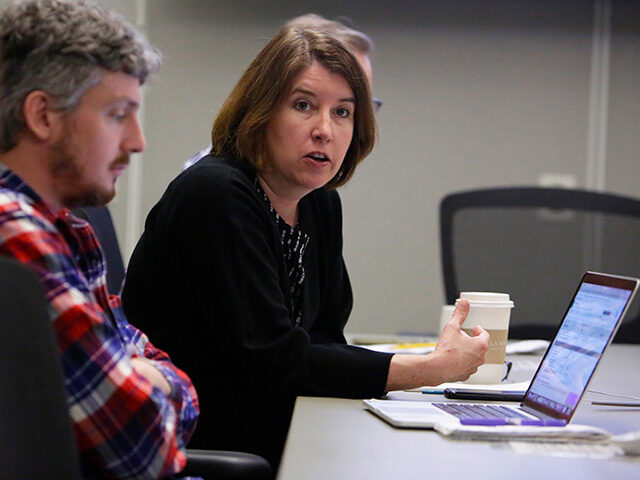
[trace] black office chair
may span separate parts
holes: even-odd
[[[32,272],[24,266],[6,257],[0,257],[0,478],[39,480],[58,478],[69,480],[81,480],[81,476],[77,452],[66,400],[66,395],[59,357],[55,343],[42,287]],[[180,476],[198,476],[207,479],[247,479],[266,480],[272,477],[270,464],[259,456],[237,452],[198,450],[187,450],[187,465]]]
[[[449,194],[440,203],[440,218],[442,262],[446,301],[451,305],[462,291],[493,291],[509,293],[515,303],[510,322],[509,338],[552,338],[581,275],[588,270],[640,277],[640,200],[610,194],[578,190],[530,187],[480,189]],[[621,343],[640,343],[640,302],[635,299],[614,341]]]
[[[0,450],[0,477],[5,478],[42,480],[52,478],[63,478],[71,480],[81,480],[80,471],[64,389],[59,357],[55,345],[42,288],[34,274],[23,266],[5,257],[0,257]]]
[[[110,212],[107,206],[100,206],[96,207],[91,207],[75,208],[71,210],[73,214],[88,221],[91,225],[101,245],[107,264],[107,284],[109,293],[116,295],[119,294],[125,277],[125,268],[114,225]]]

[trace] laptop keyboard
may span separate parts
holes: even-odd
[[[514,418],[530,418],[514,409],[503,405],[495,405],[451,403],[432,403],[437,407],[452,415],[460,419],[468,419],[487,418],[491,419]]]

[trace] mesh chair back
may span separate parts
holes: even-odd
[[[578,190],[523,187],[476,190],[451,194],[443,199],[440,208],[442,259],[447,303],[453,303],[461,291],[487,291],[508,292],[515,302],[510,325],[510,338],[552,338],[562,318],[579,279],[586,270],[640,277],[640,201],[615,195]],[[640,302],[636,299],[616,337],[617,342],[640,343]]]

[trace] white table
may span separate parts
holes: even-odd
[[[410,430],[393,428],[362,408],[360,400],[306,397],[298,397],[278,477],[279,480],[348,479],[420,479],[425,478],[466,480],[477,479],[489,479],[548,480],[552,479],[607,480],[640,479],[640,459],[619,458],[604,460],[517,454],[506,444],[491,442],[465,442],[448,440],[430,430]],[[610,345],[589,387],[594,389],[640,396],[640,346]],[[604,398],[587,391],[574,418],[573,422],[600,426],[615,434],[640,429],[640,408],[628,409],[592,406],[589,401]],[[429,395],[430,401],[445,398]]]

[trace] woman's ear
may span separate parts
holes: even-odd
[[[26,129],[39,140],[45,141],[51,138],[57,128],[59,128],[58,122],[60,121],[61,114],[53,109],[53,98],[42,90],[34,90],[27,95],[23,105],[23,112]]]

